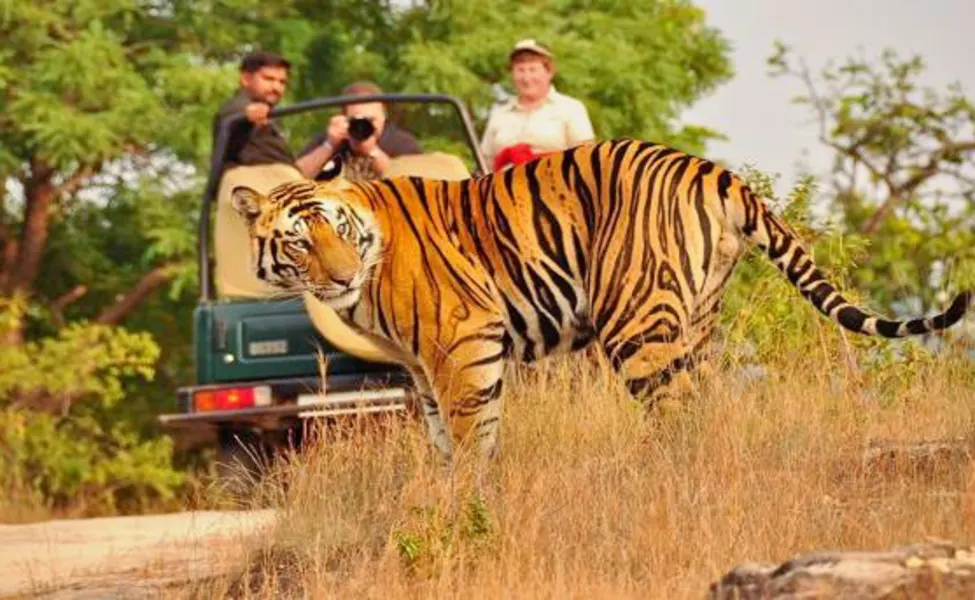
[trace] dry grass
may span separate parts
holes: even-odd
[[[6,485],[0,485],[0,524],[7,525],[23,524],[47,520],[52,518],[53,512],[50,508],[40,503],[36,495],[23,490],[16,482],[3,481]]]
[[[349,598],[353,597],[590,598],[700,598],[719,575],[742,561],[779,561],[814,549],[881,548],[936,536],[967,543],[975,542],[975,474],[965,457],[949,456],[921,466],[908,464],[864,465],[862,452],[871,440],[907,441],[970,437],[975,417],[975,375],[969,360],[948,358],[913,366],[909,378],[888,369],[851,380],[843,364],[820,357],[815,352],[760,381],[749,380],[736,371],[719,372],[684,408],[670,409],[651,419],[643,416],[595,354],[552,360],[508,377],[502,455],[484,495],[475,495],[467,467],[449,475],[439,467],[420,423],[386,422],[322,440],[266,483],[263,499],[282,510],[273,535],[259,544],[248,572],[240,578],[215,582],[195,591],[201,596]]]

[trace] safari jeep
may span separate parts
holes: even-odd
[[[194,314],[195,381],[177,390],[178,412],[159,416],[160,421],[174,432],[181,445],[216,444],[220,452],[218,465],[236,461],[250,467],[282,444],[299,445],[308,419],[329,423],[345,418],[382,413],[406,413],[413,400],[409,376],[348,327],[328,307],[310,295],[284,299],[253,276],[249,268],[249,244],[244,224],[229,205],[227,190],[231,174],[222,163],[228,128],[243,116],[235,115],[224,121],[219,132],[201,210],[199,230],[199,283],[201,296]],[[323,124],[344,103],[378,101],[386,103],[389,120],[414,132],[425,153],[393,158],[387,176],[414,175],[458,180],[486,170],[466,108],[452,96],[432,94],[384,94],[366,96],[321,98],[272,110],[272,117],[286,122],[303,114],[306,122]],[[434,149],[443,146],[469,156]],[[232,175],[248,184],[246,173]],[[300,148],[298,138],[291,134],[292,144]]]

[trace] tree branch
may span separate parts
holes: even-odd
[[[931,153],[927,164],[903,183],[896,185],[886,179],[885,180],[889,187],[889,194],[887,198],[863,225],[861,232],[867,235],[873,234],[889,216],[898,203],[905,197],[912,193],[927,180],[941,172],[940,164],[948,155],[964,152],[969,152],[975,150],[975,141],[948,143]]]
[[[65,323],[63,312],[66,307],[75,302],[85,295],[89,289],[84,285],[76,285],[76,286],[53,301],[50,308],[54,320],[59,327],[63,327]]]
[[[121,322],[155,291],[174,277],[178,267],[178,263],[168,263],[154,268],[144,275],[138,283],[112,305],[103,310],[95,320],[96,324],[117,325]]]
[[[59,185],[55,188],[55,197],[59,198],[64,196],[73,194],[84,185],[98,171],[99,165],[85,165],[76,170],[70,175]]]

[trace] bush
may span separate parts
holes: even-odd
[[[144,441],[132,432],[130,424],[123,422],[105,425],[82,409],[66,418],[27,410],[8,408],[0,412],[0,485],[16,492],[20,502],[30,502],[54,511],[90,514],[143,511],[176,500],[178,488],[184,483],[185,476],[171,468],[172,441],[165,437]]]
[[[73,322],[58,331],[56,335],[21,344],[0,346],[0,482],[8,497],[0,502],[0,520],[19,519],[18,514],[38,515],[38,510],[87,515],[147,510],[150,506],[163,507],[174,500],[186,477],[172,467],[172,441],[166,437],[147,438],[140,434],[144,412],[128,410],[125,402],[126,386],[138,379],[151,380],[160,350],[149,334],[128,332],[124,328]],[[15,323],[17,314],[30,309],[20,302],[0,306],[0,335],[4,323]],[[25,505],[34,507],[30,512],[16,509]]]
[[[760,250],[752,249],[737,265],[725,296],[721,330],[726,342],[726,357],[739,362],[756,362],[769,367],[779,366],[790,367],[799,359],[808,355],[812,344],[829,359],[827,364],[841,368],[862,368],[882,374],[886,368],[897,362],[926,361],[933,357],[925,348],[937,349],[939,338],[964,340],[960,327],[940,336],[894,340],[849,333],[820,314],[772,264]],[[851,235],[832,225],[814,228],[810,207],[816,192],[813,178],[807,178],[799,182],[785,200],[774,198],[770,177],[754,170],[744,169],[742,173],[755,192],[768,199],[773,208],[788,222],[823,272],[847,300],[870,312],[874,312],[873,299],[854,286],[854,272],[869,268],[867,243],[861,236]],[[919,316],[887,314],[890,319]]]

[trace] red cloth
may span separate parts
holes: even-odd
[[[509,164],[517,165],[523,164],[541,156],[541,154],[537,154],[532,151],[530,145],[526,143],[520,143],[503,148],[495,157],[493,163],[493,167],[495,171],[499,170]]]

